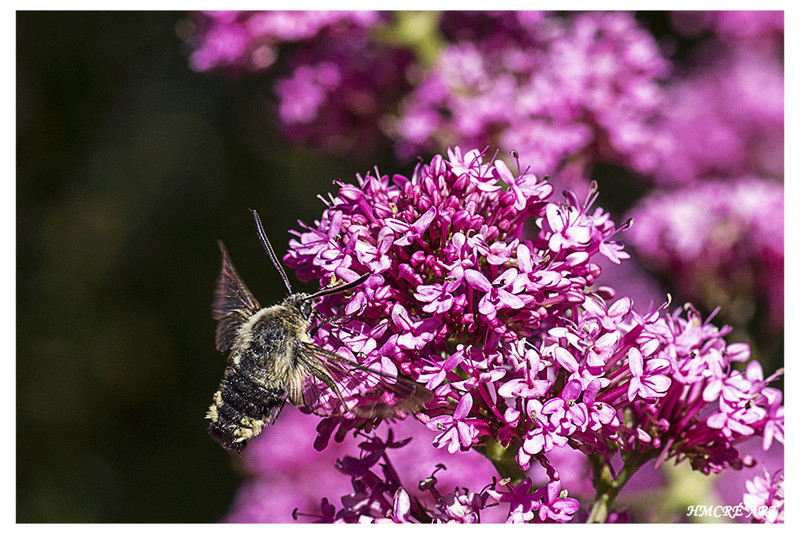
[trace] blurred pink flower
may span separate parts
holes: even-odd
[[[745,296],[752,302],[757,296],[768,303],[770,323],[777,329],[783,324],[784,207],[783,186],[779,183],[746,176],[726,181],[711,181],[679,189],[655,192],[641,201],[630,213],[635,222],[627,235],[629,241],[645,261],[657,270],[681,281],[677,288],[681,299],[700,301],[712,308],[722,303],[707,300],[709,296],[720,297],[733,291],[750,291]],[[743,284],[737,280],[752,281]]]
[[[672,24],[678,31],[686,35],[696,35],[705,30],[710,30],[723,37],[736,38],[771,37],[775,36],[782,37],[784,33],[784,11],[748,11],[742,10],[740,11],[675,11],[671,13]]]
[[[435,66],[404,102],[395,128],[400,154],[407,156],[424,149],[437,149],[455,143],[470,146],[497,144],[514,148],[525,155],[524,164],[537,174],[556,173],[569,158],[583,157],[625,163],[646,174],[653,171],[664,141],[650,125],[665,100],[658,81],[668,73],[668,63],[662,58],[652,37],[640,27],[629,13],[608,13],[592,12],[571,15],[565,18],[537,16],[524,22],[512,13],[501,15],[469,15],[497,31],[470,31],[469,27],[451,30],[457,40],[444,48]]]
[[[409,86],[406,77],[406,68],[412,64],[412,54],[406,49],[380,45],[371,40],[366,32],[356,29],[306,43],[297,53],[287,75],[277,80],[275,90],[278,101],[278,116],[284,136],[290,140],[334,154],[359,154],[366,158],[386,141],[385,120],[392,108]]]
[[[283,42],[310,39],[325,30],[346,27],[366,27],[376,23],[379,17],[378,13],[373,11],[208,11],[192,13],[190,20],[194,28],[192,35],[186,37],[192,52],[189,59],[191,67],[198,71],[221,70],[233,75],[243,71],[258,71],[270,67],[277,57],[275,46]]]
[[[704,179],[734,178],[741,175],[753,173],[764,176],[783,177],[784,86],[781,52],[736,42],[727,46],[716,45],[694,60],[695,66],[691,72],[674,80],[667,89],[669,104],[664,107],[658,128],[669,138],[655,173],[656,179],[662,184],[687,183]]]

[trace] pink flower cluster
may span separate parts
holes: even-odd
[[[769,319],[773,327],[778,328],[783,324],[784,211],[784,193],[782,184],[749,176],[727,181],[709,181],[677,190],[654,193],[639,203],[630,214],[636,222],[629,234],[630,240],[640,254],[655,268],[681,280],[681,298],[707,303],[710,297],[757,291],[755,295],[743,294],[751,301],[758,297],[768,303]],[[712,306],[726,303],[711,301]]]
[[[680,32],[687,35],[696,35],[705,30],[710,30],[721,36],[731,38],[783,37],[784,31],[784,11],[675,11],[671,15],[673,26]]]
[[[340,442],[330,441],[322,452],[315,450],[314,445],[319,419],[308,415],[291,406],[286,406],[274,426],[253,441],[243,454],[239,468],[244,478],[225,521],[237,523],[293,523],[293,509],[301,513],[312,513],[318,509],[320,501],[325,497],[350,494],[353,489],[350,477],[344,475],[334,467],[339,459],[360,450],[357,445],[362,436],[347,436]],[[496,472],[490,461],[475,451],[452,454],[432,446],[428,429],[410,417],[403,421],[397,421],[389,428],[396,434],[412,440],[404,447],[389,449],[388,456],[395,470],[408,483],[426,479],[436,470],[436,486],[445,496],[463,485],[481,487],[488,483]],[[503,521],[507,514],[498,505],[481,513],[482,521],[495,522]],[[410,494],[428,506],[433,504],[429,497],[409,489]],[[376,429],[376,437],[390,441],[385,428]],[[312,516],[298,515],[299,521],[315,520]],[[437,464],[447,463],[447,468],[437,470]]]
[[[366,272],[372,275],[348,296],[335,295],[321,309],[349,320],[320,326],[317,343],[391,375],[398,371],[422,383],[436,395],[419,417],[434,432],[433,445],[454,453],[497,444],[513,456],[521,474],[540,464],[550,480],[545,489],[528,492],[529,482],[505,487],[497,502],[512,502],[507,519],[569,520],[577,509],[571,502],[558,504],[563,513],[535,511],[536,505],[509,495],[561,496],[560,476],[547,454],[566,446],[609,461],[619,451],[627,461],[688,459],[694,468],[707,473],[745,465],[734,444],[753,436],[763,436],[765,449],[775,440],[783,442],[783,411],[780,392],[768,385],[776,376],[764,379],[758,362],[750,362],[745,373],[734,368],[750,358],[749,346],[724,343],[728,328],[717,329],[689,307],[685,319],[680,311],[664,316],[660,308],[642,316],[634,312],[627,297],[608,304],[614,290],[592,290],[600,271],[591,258],[599,253],[616,261],[627,256],[612,238],[618,229],[602,210],[590,208],[596,193],[582,203],[568,191],[562,204],[551,201],[552,185],[525,172],[513,173],[501,160],[485,161],[481,152],[454,149],[417,168],[412,176],[360,176],[357,185],[341,184],[338,194],[329,198],[321,219],[298,234],[284,260],[302,280],[353,280]],[[363,500],[346,501],[337,518],[408,518],[409,492],[384,476],[371,479],[374,487],[386,489],[383,508],[361,507]],[[359,422],[336,416],[320,423],[317,447],[324,448],[332,434],[339,440]],[[459,496],[478,508],[487,506],[496,488]],[[369,392],[369,383],[349,384],[355,402]],[[533,236],[523,237],[523,222],[535,222]],[[367,475],[348,472],[353,479]]]
[[[283,127],[283,133],[290,141],[303,143],[335,154],[372,153],[384,138],[384,117],[391,111],[390,106],[409,89],[404,70],[412,63],[412,54],[406,49],[381,46],[370,40],[365,32],[352,30],[338,37],[330,37],[317,46],[305,46],[298,51],[290,73],[276,82],[275,91],[278,101],[278,115]]]
[[[652,35],[640,28],[631,14],[591,12],[565,18],[550,17],[533,24],[524,18],[513,32],[513,20],[507,20],[503,30],[450,43],[443,49],[435,66],[404,102],[395,128],[401,154],[408,155],[457,143],[472,146],[496,145],[513,147],[526,155],[533,172],[554,173],[570,159],[608,160],[628,164],[640,172],[652,173],[666,142],[650,124],[666,102],[658,81],[668,73],[668,63],[661,56]]]
[[[361,451],[358,457],[345,455],[337,464],[338,471],[351,477],[353,492],[341,497],[342,507],[338,510],[325,497],[322,501],[317,522],[344,523],[478,523],[498,505],[508,508],[508,522],[564,522],[570,520],[578,509],[578,502],[562,494],[559,481],[555,480],[531,492],[531,479],[526,479],[516,486],[507,480],[498,481],[493,477],[492,482],[477,492],[457,487],[451,492],[443,494],[438,490],[436,473],[446,468],[442,463],[411,492],[405,488],[387,453],[389,449],[398,449],[408,445],[408,440],[396,442],[390,429],[386,441],[373,435],[359,445]],[[378,472],[375,468],[379,461],[383,461]]]
[[[342,27],[365,27],[376,23],[379,17],[377,12],[369,11],[208,11],[195,13],[192,20],[194,31],[187,41],[193,50],[189,59],[191,67],[196,71],[223,70],[229,73],[264,70],[273,64],[277,57],[276,45],[282,42],[310,39],[325,30],[335,30]]]
[[[651,188],[630,214],[635,221],[628,241],[644,264],[675,281],[674,294],[710,309],[722,305],[726,321],[741,327],[765,301],[770,337],[783,326],[783,12],[677,12],[670,15],[677,33],[696,37],[687,64],[667,62],[655,40],[630,13],[506,12],[445,12],[424,43],[440,48],[434,65],[424,68],[414,46],[393,48],[366,31],[379,23],[399,32],[400,20],[374,12],[215,12],[194,14],[191,64],[195,70],[258,71],[273,64],[279,42],[299,42],[275,85],[278,118],[286,138],[333,153],[368,157],[392,139],[395,153],[405,159],[449,146],[504,146],[521,151],[516,171],[483,153],[454,149],[417,168],[411,177],[374,175],[340,187],[320,219],[297,232],[286,259],[301,280],[324,284],[371,275],[355,292],[326,299],[321,310],[347,320],[322,324],[316,333],[317,343],[390,375],[402,372],[436,394],[420,417],[442,455],[501,449],[526,476],[511,483],[478,477],[442,490],[442,470],[420,490],[413,486],[430,475],[418,471],[401,481],[379,464],[390,460],[404,474],[401,455],[419,445],[358,434],[365,440],[354,469],[344,469],[355,490],[338,510],[326,500],[321,518],[342,521],[568,520],[582,515],[571,499],[586,490],[555,461],[576,449],[595,462],[684,459],[705,473],[751,463],[735,446],[749,437],[762,436],[765,447],[784,438],[781,396],[742,344],[726,344],[727,327],[717,329],[690,307],[672,314],[661,308],[637,314],[629,298],[616,298],[598,264],[627,259],[610,215],[594,207],[596,186],[584,201],[568,190],[557,203],[552,184],[535,176],[548,174],[580,191],[595,162],[604,161],[629,168]],[[314,446],[320,449],[365,425],[351,416],[323,420]],[[344,386],[355,404],[375,385],[360,375]],[[317,402],[326,409],[337,402],[324,392]],[[749,499],[769,499],[754,489]],[[333,483],[327,494],[344,494]],[[627,515],[609,511],[608,520]]]
[[[784,106],[784,93],[782,49],[737,43],[723,45],[716,43],[694,60],[697,65],[691,72],[674,80],[666,90],[669,105],[662,110],[657,128],[670,140],[664,146],[654,177],[662,184],[691,183],[699,180],[733,178],[750,173],[777,178],[783,176]]]
[[[783,469],[778,469],[775,473],[770,473],[764,470],[764,477],[757,476],[752,480],[746,483],[747,491],[743,497],[743,503],[752,516],[752,521],[759,523],[784,523],[784,480]]]
[[[630,214],[637,222],[629,237],[637,256],[650,268],[673,281],[675,294],[710,309],[721,306],[726,320],[739,327],[748,327],[761,353],[769,352],[773,334],[783,328],[783,225],[784,123],[783,12],[693,12],[673,14],[676,25],[687,33],[697,33],[702,28],[711,28],[715,32],[693,51],[687,70],[674,78],[665,90],[669,101],[656,125],[669,139],[653,178],[660,187],[649,192]]]

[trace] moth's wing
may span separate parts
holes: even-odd
[[[392,418],[402,412],[409,413],[418,411],[434,394],[422,385],[405,376],[392,376],[344,358],[335,353],[310,343],[303,342],[302,359],[310,374],[304,382],[303,397],[305,406],[314,413],[325,416],[341,414],[349,412],[366,419]],[[352,387],[365,382],[367,386],[367,392],[354,397],[348,395]]]
[[[304,375],[302,380],[299,384],[299,388],[289,392],[289,397],[295,405],[306,408],[314,414],[324,417],[335,415],[342,415],[347,412],[347,404],[343,395],[343,389],[346,396],[347,390],[343,376],[341,371],[334,369],[320,360],[310,351],[306,351],[302,359],[302,364]]]
[[[220,274],[218,276],[214,302],[212,308],[213,318],[218,321],[216,332],[216,343],[217,349],[224,352],[229,350],[236,339],[238,327],[261,308],[258,302],[244,283],[233,265],[229,255],[222,241],[218,241],[222,257]]]

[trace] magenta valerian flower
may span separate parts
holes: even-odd
[[[660,56],[655,41],[628,13],[580,13],[563,18],[538,15],[532,20],[521,19],[517,13],[502,14],[451,14],[441,23],[453,40],[444,47],[432,69],[403,103],[395,129],[400,154],[408,156],[422,149],[438,149],[456,142],[477,146],[496,143],[518,149],[534,173],[557,172],[569,159],[608,160],[628,164],[642,172],[650,173],[659,160],[664,140],[650,125],[665,100],[658,82],[667,74],[667,62]],[[457,24],[464,17],[481,20],[479,27],[475,21]],[[485,32],[481,28],[495,28]]]
[[[783,486],[784,480],[783,469],[779,469],[772,474],[764,470],[764,477],[757,476],[746,483],[747,490],[742,499],[744,505],[751,515],[753,522],[762,523],[784,523],[784,491]]]
[[[676,11],[671,13],[672,24],[678,31],[686,35],[696,35],[705,30],[710,30],[721,36],[740,39],[745,38],[784,36],[784,11],[741,11]]]
[[[221,70],[233,74],[243,71],[256,71],[266,69],[274,63],[277,57],[276,45],[285,42],[299,41],[311,38],[323,31],[357,27],[368,27],[379,21],[379,13],[372,11],[208,11],[194,13],[190,19],[184,22],[184,26],[192,26],[190,31],[187,27],[185,38],[192,50],[189,60],[191,67],[198,71]]]
[[[508,491],[503,494],[498,494],[496,498],[500,502],[509,502],[509,523],[522,523],[532,521],[536,516],[536,508],[538,504],[531,493],[531,489],[532,483],[531,479],[527,478],[515,487],[512,483],[507,483]]]
[[[578,509],[578,501],[572,498],[566,497],[566,492],[561,491],[561,484],[559,480],[553,480],[545,486],[540,488],[533,492],[532,497],[540,501],[537,517],[539,522],[556,523],[561,523],[569,521]]]
[[[279,79],[275,85],[279,119],[283,133],[290,141],[303,143],[330,153],[368,154],[387,139],[384,130],[385,118],[408,87],[405,71],[413,62],[410,50],[376,44],[361,27],[348,32],[305,43],[298,51],[287,75]]]
[[[519,409],[490,401],[507,379],[523,395],[543,396],[550,387],[544,365],[532,371],[524,361],[517,361],[518,373],[509,377],[503,359],[513,359],[509,351],[528,350],[527,362],[540,358],[535,348],[515,345],[555,314],[584,300],[583,292],[599,273],[590,256],[598,254],[617,230],[601,210],[589,210],[595,195],[583,203],[571,194],[561,206],[548,201],[553,187],[533,177],[514,178],[503,162],[485,162],[479,151],[463,152],[457,148],[450,151],[448,161],[438,155],[429,165],[419,167],[411,179],[396,175],[391,186],[388,177],[361,178],[358,188],[343,184],[319,223],[293,241],[286,261],[303,278],[352,280],[370,266],[374,275],[340,306],[332,299],[328,304],[358,316],[341,326],[325,324],[319,328],[316,341],[331,349],[368,357],[367,365],[382,365],[387,358],[395,369],[436,389],[438,407],[420,415],[438,435],[433,444],[451,451],[468,449],[500,433],[505,423],[495,420],[501,409]],[[561,426],[588,426],[588,409],[570,407]],[[534,241],[521,241],[521,224],[530,217],[539,222],[539,234]],[[392,264],[369,264],[372,258],[357,251],[382,248]],[[555,229],[546,221],[549,212],[569,214]],[[581,234],[578,239],[563,239],[557,247],[548,247],[554,235]],[[354,331],[370,339],[356,347],[347,339]],[[356,402],[362,384],[350,384]],[[384,285],[380,288],[371,285],[373,278]],[[465,343],[454,343],[455,332]],[[510,186],[506,191],[497,186],[502,182]],[[368,300],[358,296],[363,292],[371,294]],[[361,303],[351,310],[352,301]],[[562,436],[554,438],[563,445]]]
[[[532,480],[527,478],[515,486],[512,482],[505,482],[505,492],[490,490],[491,495],[499,502],[509,502],[509,523],[523,523],[527,522],[548,523],[562,523],[570,521],[579,508],[579,504],[577,500],[567,497],[561,490],[561,483],[557,480],[552,481],[544,486],[532,491]]]
[[[689,183],[699,180],[733,178],[749,174],[778,178],[783,176],[784,100],[783,47],[749,46],[746,42],[735,41],[725,44],[716,43],[710,50],[703,48],[704,54],[695,59],[696,66],[687,73],[673,79],[666,89],[669,104],[664,106],[656,126],[669,140],[663,147],[654,177],[662,184]]]
[[[670,367],[670,361],[662,358],[650,358],[647,363],[647,367],[643,369],[643,360],[642,355],[638,348],[634,347],[629,350],[628,357],[628,362],[632,376],[629,382],[627,394],[628,400],[630,401],[637,397],[645,399],[654,399],[663,396],[669,388],[671,381],[669,377],[660,373],[669,371]]]
[[[333,467],[339,459],[358,451],[359,437],[343,436],[341,443],[331,440],[323,450],[315,450],[314,443],[319,419],[303,414],[298,410],[287,406],[272,431],[256,438],[243,455],[241,469],[246,476],[224,521],[240,523],[292,523],[292,511],[298,509],[297,520],[304,522],[317,521],[332,522],[337,508],[341,507],[339,496],[349,495],[353,490],[352,480]],[[389,452],[394,469],[403,476],[402,481],[410,485],[407,493],[418,498],[421,494],[414,489],[417,481],[427,479],[438,464],[447,463],[447,469],[436,473],[437,487],[445,496],[462,486],[481,487],[491,480],[496,471],[488,460],[475,451],[448,453],[446,449],[438,449],[430,443],[430,430],[411,418],[392,425],[394,432],[412,440],[407,446],[392,448]],[[500,507],[491,507],[482,511],[481,521],[500,522],[506,518]],[[386,432],[381,432],[382,440],[387,441]],[[319,511],[320,501],[324,501]],[[325,497],[338,497],[329,500]]]
[[[507,509],[506,520],[517,520],[534,510],[536,521],[570,519],[578,507],[561,495],[564,482],[548,456],[567,446],[582,451],[599,470],[618,454],[630,467],[622,472],[628,476],[649,459],[687,461],[696,469],[708,473],[752,464],[734,448],[746,438],[762,437],[765,447],[783,439],[783,412],[780,393],[769,385],[778,375],[764,378],[758,363],[750,362],[745,373],[734,367],[749,360],[749,347],[723,341],[730,328],[717,329],[689,306],[668,315],[662,307],[640,316],[627,298],[610,303],[592,288],[600,273],[592,257],[602,254],[625,258],[613,238],[618,229],[602,210],[593,207],[595,189],[584,202],[568,191],[560,204],[551,200],[552,185],[527,177],[523,188],[504,163],[484,159],[483,153],[455,148],[417,167],[410,178],[399,175],[359,177],[357,185],[341,184],[319,220],[297,233],[285,260],[303,280],[316,279],[323,285],[372,273],[366,282],[346,295],[328,296],[319,308],[342,319],[318,326],[316,343],[387,374],[401,373],[428,386],[435,397],[417,417],[433,432],[433,445],[451,452],[479,450],[511,472],[515,489],[540,465],[550,482],[530,492],[540,504]],[[373,509],[372,490],[360,489],[345,505],[348,520],[379,518],[477,519],[480,506],[499,506],[529,498],[488,499],[499,486],[486,481],[489,492],[457,492],[437,505],[444,515],[415,515],[411,491],[394,483],[375,486],[386,489]],[[346,413],[321,422],[316,447],[320,448],[364,424]],[[369,381],[354,379],[342,388],[349,405],[371,396]],[[607,513],[594,508],[589,519],[602,520]],[[529,220],[530,237],[524,238],[523,224]],[[376,250],[387,260],[377,261]]]
[[[431,475],[419,481],[416,488],[403,486],[398,473],[390,457],[390,449],[402,449],[409,441],[395,442],[390,429],[387,441],[373,436],[362,443],[359,458],[347,456],[336,464],[340,472],[351,477],[353,492],[341,498],[342,506],[338,511],[326,497],[321,500],[319,514],[307,513],[297,514],[316,518],[320,522],[356,523],[483,523],[495,508],[508,508],[508,522],[566,522],[572,519],[579,506],[578,501],[567,496],[558,479],[532,491],[531,479],[527,478],[517,485],[505,480],[497,481],[495,477],[481,490],[476,492],[458,486],[451,492],[441,494],[436,474],[447,468],[440,463]],[[374,468],[380,460],[380,471]]]
[[[702,302],[710,307],[730,305],[743,297],[752,303],[757,297],[768,304],[770,324],[779,328],[783,321],[784,194],[782,184],[753,177],[743,177],[733,181],[713,181],[677,190],[656,192],[639,203],[630,214],[636,222],[629,233],[630,241],[644,260],[652,267],[681,281],[677,289],[680,297]]]
[[[453,452],[459,448],[466,451],[474,442],[478,435],[477,429],[469,423],[466,416],[471,411],[473,402],[471,395],[464,395],[459,402],[452,415],[442,415],[429,419],[426,424],[429,428],[443,432],[433,441],[434,445],[440,448],[446,445],[449,452]]]
[[[314,518],[319,522],[354,523],[476,523],[481,521],[481,513],[496,504],[488,488],[495,486],[493,482],[477,493],[456,486],[453,491],[442,494],[437,486],[440,482],[434,475],[446,467],[440,464],[414,487],[405,487],[391,458],[408,444],[410,439],[396,442],[390,429],[386,440],[375,436],[369,437],[359,445],[360,451],[358,456],[346,456],[337,462],[337,469],[351,480],[352,492],[341,497],[342,506],[338,510],[326,497],[321,500],[319,514],[304,512],[297,514]]]

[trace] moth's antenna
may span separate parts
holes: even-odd
[[[323,289],[305,298],[304,300],[309,300],[349,290],[363,283],[371,274],[368,273],[351,282]]]
[[[255,227],[259,240],[269,256],[280,275],[290,294],[292,293],[292,289],[286,274],[273,249],[264,231],[262,223],[259,216],[255,210],[251,210],[253,214]]]

